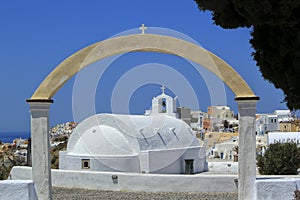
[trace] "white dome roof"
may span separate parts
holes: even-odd
[[[74,146],[73,151],[69,153],[80,155],[99,156],[129,155],[136,154],[123,134],[116,129],[112,127],[104,125],[97,125],[99,126],[94,126],[86,130],[77,141]]]
[[[139,115],[125,115],[103,114],[99,114],[90,117],[80,123],[72,133],[68,143],[67,152],[70,154],[102,156],[125,155],[136,155],[140,153],[140,151],[178,148],[195,146],[199,146],[199,143],[191,129],[185,122],[165,114],[160,114],[147,116]]]

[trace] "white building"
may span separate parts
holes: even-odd
[[[235,155],[237,155],[237,153],[235,150],[235,149],[238,145],[238,137],[233,137],[227,141],[220,143],[215,144],[215,147],[211,150],[210,154],[213,156],[210,156],[214,158],[218,157],[221,159],[226,159],[233,160]]]
[[[277,115],[273,114],[257,114],[256,121],[256,134],[259,135],[263,135],[267,132],[277,131],[279,128],[278,119]]]
[[[263,135],[267,132],[271,132],[278,131],[279,129],[279,123],[282,122],[288,122],[293,120],[290,110],[275,110],[274,113],[270,114],[257,114],[256,117],[256,131],[257,135]]]
[[[59,169],[80,170],[113,171],[147,173],[158,173],[167,174],[186,173],[188,174],[202,172],[207,170],[207,166],[205,154],[205,149],[199,142],[190,127],[180,119],[176,119],[176,115],[174,111],[174,99],[163,92],[161,95],[153,98],[152,103],[152,110],[146,111],[147,115],[127,115],[105,114],[98,114],[90,117],[81,122],[74,130],[68,141],[67,150],[60,153]]]
[[[220,143],[216,143],[210,150],[209,155],[210,158],[216,158],[225,159],[234,160],[234,156],[238,155],[237,149],[236,149],[238,146],[238,136],[235,136],[226,141]],[[265,136],[256,136],[256,148],[257,154],[262,154],[265,152],[267,145],[267,135],[263,135]]]
[[[294,120],[290,111],[291,110],[276,110],[275,109],[274,114],[277,115],[278,120],[279,124],[281,122],[289,122]]]
[[[198,133],[200,133],[204,131],[204,118],[206,118],[208,117],[207,113],[205,113],[201,111],[191,111],[191,109],[187,107],[178,107],[176,111],[177,111],[176,116],[177,118],[182,120],[192,127],[192,129]]]
[[[207,113],[205,113],[201,111],[191,111],[191,127],[195,130],[200,131],[204,129],[203,122],[204,124],[204,118],[207,118]]]
[[[233,122],[229,125],[234,126],[238,126],[238,120],[235,119],[233,110],[230,110],[230,107],[226,106],[209,106],[208,109],[208,117],[209,118],[205,119],[205,129],[209,130],[210,131],[222,131],[220,130],[224,129],[224,121],[231,122],[229,121]]]
[[[176,113],[176,118],[183,120],[183,121],[189,125],[191,125],[191,109],[187,107],[179,107],[176,109],[177,115]]]

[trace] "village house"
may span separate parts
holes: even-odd
[[[238,126],[238,121],[234,116],[234,111],[230,110],[231,109],[227,106],[209,106],[208,109],[207,116],[204,120],[203,124],[203,128],[208,131],[212,131],[217,132],[225,128],[224,125],[224,123],[228,122],[228,127],[232,128]]]
[[[291,112],[288,110],[275,110],[274,113],[270,114],[256,114],[256,122],[255,126],[256,130],[256,135],[261,135],[261,136],[269,132],[280,131],[286,132],[292,130],[292,126],[287,123],[289,123],[295,120],[291,117]]]

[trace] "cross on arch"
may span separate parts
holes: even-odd
[[[142,23],[141,27],[138,28],[142,31],[141,34],[145,34],[145,30],[148,28],[143,24]]]

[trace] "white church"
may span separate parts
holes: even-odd
[[[98,114],[90,117],[82,121],[74,130],[69,139],[66,151],[60,151],[59,168],[69,170],[82,170],[124,172],[149,173],[164,174],[192,174],[207,171],[207,167],[205,147],[201,145],[190,127],[180,119],[176,119],[176,99],[164,94],[164,85],[162,88],[162,94],[152,99],[152,109],[147,111],[145,115]]]

